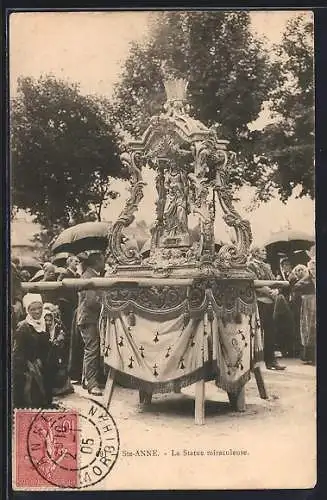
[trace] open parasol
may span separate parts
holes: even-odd
[[[287,257],[293,267],[297,264],[301,263],[306,264],[309,259],[308,258],[306,252],[311,248],[315,241],[314,235],[309,233],[299,231],[285,230],[273,234],[269,240],[264,245],[267,251],[267,256],[268,260],[272,266],[274,272],[278,272],[280,258]]]
[[[111,223],[105,222],[86,222],[71,227],[64,230],[57,238],[52,245],[51,251],[56,254],[63,252],[67,252],[75,254],[89,250],[94,250],[105,251],[108,243],[108,233],[111,227]]]
[[[314,244],[315,238],[313,234],[311,234],[299,231],[285,230],[286,231],[281,231],[274,234],[271,237],[264,245],[266,247],[267,251],[272,249],[276,252],[282,252],[287,253],[300,250],[307,250]]]

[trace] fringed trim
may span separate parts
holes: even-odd
[[[247,303],[243,301],[240,297],[235,298],[234,305],[232,308],[228,309],[226,307],[218,305],[213,295],[211,290],[207,290],[207,296],[208,300],[214,311],[217,317],[222,319],[228,322],[233,322],[238,315],[242,314],[248,316],[255,314],[257,306],[255,299],[252,303]]]
[[[190,308],[188,300],[184,300],[181,304],[174,308],[163,310],[152,310],[144,307],[132,301],[128,301],[124,304],[116,307],[106,302],[104,304],[104,311],[112,315],[116,315],[120,313],[128,313],[132,309],[134,314],[150,320],[154,319],[157,321],[166,321],[174,319],[184,312],[186,307],[191,318],[198,318],[206,311],[208,307],[214,311],[216,317],[221,318],[229,322],[233,322],[238,314],[249,316],[256,312],[256,303],[250,304],[245,303],[239,298],[235,299],[234,307],[230,309],[218,305],[213,296],[207,297],[207,295],[199,308]]]
[[[132,308],[137,322],[137,316],[141,317],[148,320],[161,321],[167,321],[175,319],[181,315],[187,313],[187,318],[201,318],[206,310],[208,305],[206,298],[198,309],[190,309],[188,300],[184,300],[178,307],[164,310],[152,310],[141,306],[133,301],[129,301],[119,307],[115,307],[107,303],[103,305],[104,313],[108,314],[112,317],[116,317],[122,314],[128,314]]]
[[[104,302],[104,306],[106,310],[110,313],[115,313],[124,312],[127,310],[132,309],[136,312],[142,315],[147,315],[151,317],[166,316],[173,314],[180,314],[183,310],[187,301],[186,299],[181,302],[178,306],[172,308],[162,309],[152,309],[143,306],[136,302],[132,300],[128,300],[124,303],[119,305],[115,305],[109,302],[105,296]]]
[[[235,381],[228,381],[225,376],[220,373],[216,374],[215,381],[216,385],[227,392],[234,393],[238,392],[250,379],[251,377],[251,372],[252,371],[248,370],[243,374]]]
[[[118,370],[115,370],[115,380],[124,387],[133,389],[137,389],[154,394],[157,393],[168,393],[193,384],[200,380],[204,379],[206,381],[213,380],[215,376],[212,369],[211,363],[208,362],[200,368],[193,372],[173,380],[158,382],[145,381],[136,377],[129,375]]]
[[[122,305],[116,307],[107,303],[104,304],[105,311],[110,315],[115,315],[124,314],[128,313],[132,309],[137,321],[137,315],[145,319],[159,321],[168,321],[176,318],[185,312],[185,310],[188,305],[188,301],[184,300],[181,304],[174,308],[163,310],[160,309],[156,310],[152,310],[139,305],[135,302],[129,301]],[[198,313],[200,315],[205,308],[205,303]]]

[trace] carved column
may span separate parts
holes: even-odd
[[[134,151],[135,152],[124,152],[120,157],[122,163],[128,170],[131,176],[129,189],[130,195],[123,210],[115,223],[109,236],[108,249],[110,255],[115,259],[117,263],[125,265],[130,264],[138,264],[140,261],[140,257],[136,249],[125,250],[123,242],[122,233],[123,229],[129,226],[134,221],[135,217],[134,213],[137,211],[139,203],[143,197],[143,188],[146,183],[143,182],[141,168],[143,159],[139,153]]]
[[[233,196],[231,188],[227,184],[226,178],[227,176],[227,169],[228,162],[232,160],[234,155],[223,150],[214,148],[213,153],[216,163],[216,178],[213,184],[214,190],[217,192],[218,198],[224,214],[223,219],[227,225],[235,230],[236,238],[236,244],[228,244],[223,246],[220,250],[218,254],[217,264],[223,268],[236,267],[243,267],[246,263],[252,241],[252,234],[249,221],[242,218],[235,209],[233,205]]]
[[[208,178],[208,171],[207,160],[209,152],[205,141],[196,141],[192,144],[191,148],[194,158],[194,172],[189,175],[193,193],[192,203],[193,213],[199,215],[200,237],[200,247],[199,252],[201,261],[210,263],[213,262],[215,249],[214,232],[214,209],[212,201],[209,198],[210,190],[209,192],[210,184]]]

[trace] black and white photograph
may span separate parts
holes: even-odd
[[[10,238],[11,316],[12,488],[16,491],[58,491],[312,489],[316,483],[316,306],[314,80],[314,18],[312,10],[153,10],[12,12],[9,17]]]

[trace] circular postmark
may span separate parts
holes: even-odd
[[[83,402],[78,408],[58,410],[40,410],[30,424],[27,435],[27,449],[29,458],[33,466],[40,476],[50,484],[60,488],[85,488],[95,485],[104,479],[112,469],[118,457],[119,451],[119,433],[115,421],[105,407],[98,402],[84,397]]]

